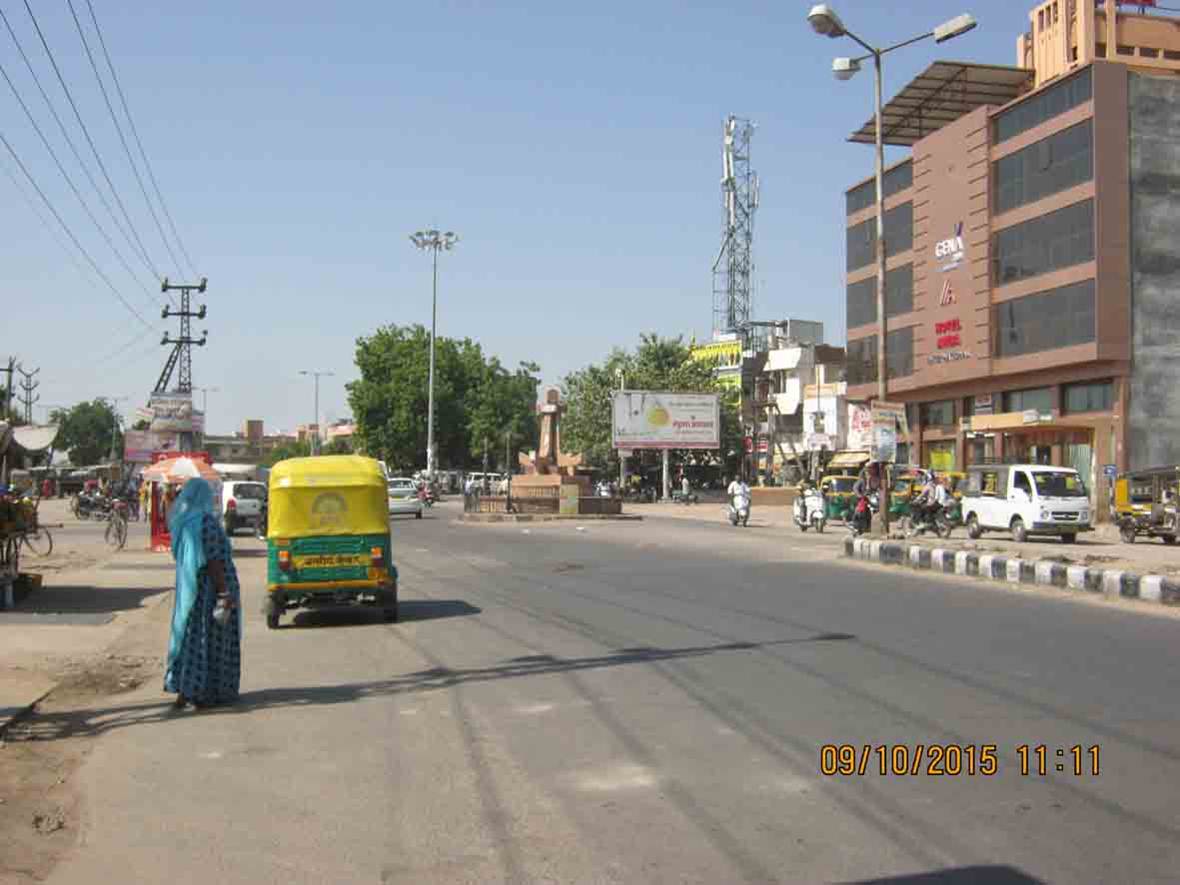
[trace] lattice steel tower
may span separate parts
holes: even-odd
[[[161,316],[165,319],[174,316],[180,319],[180,336],[176,339],[165,333],[161,342],[162,346],[174,345],[154,389],[154,393],[166,393],[174,371],[179,366],[179,377],[175,392],[192,393],[191,346],[203,347],[207,341],[207,330],[199,340],[191,336],[191,318],[204,319],[207,314],[206,305],[201,305],[198,311],[191,311],[191,292],[205,293],[208,279],[203,278],[197,284],[172,284],[166,277],[161,284],[161,292],[179,291],[181,295],[180,310],[173,310],[167,306],[162,309]]]
[[[713,268],[713,330],[715,334],[721,332],[746,332],[750,321],[753,303],[752,281],[754,272],[753,249],[754,218],[759,202],[759,186],[757,174],[752,170],[750,160],[750,142],[755,129],[755,123],[731,116],[725,120],[723,131],[723,174],[721,182],[723,213],[722,244]]]

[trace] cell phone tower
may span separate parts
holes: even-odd
[[[723,128],[723,173],[721,181],[723,220],[721,247],[713,266],[713,333],[747,332],[753,305],[752,281],[754,274],[753,245],[754,220],[759,201],[759,182],[750,162],[750,144],[756,125],[752,121],[731,116],[725,120]]]

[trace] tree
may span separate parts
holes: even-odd
[[[97,399],[90,402],[81,402],[69,409],[58,409],[51,413],[50,422],[60,425],[55,447],[67,451],[72,464],[79,466],[96,464],[105,459],[113,449],[117,455],[121,455],[123,448],[123,434],[118,425],[118,416],[106,400]]]
[[[427,440],[429,333],[424,327],[390,325],[357,340],[356,362],[361,378],[346,385],[356,426],[354,445],[400,471],[424,465]],[[524,440],[532,438],[525,430],[530,428],[536,396],[536,365],[524,364],[514,373],[507,372],[496,359],[486,360],[480,346],[469,339],[456,340],[436,337],[435,399],[435,441],[440,465],[469,466],[477,449],[482,455],[483,437],[500,440],[510,428]]]
[[[310,442],[306,440],[292,440],[278,445],[265,454],[261,460],[261,466],[270,467],[283,460],[299,457],[306,457],[310,455]]]
[[[131,429],[135,431],[145,431],[150,430],[150,422],[145,419],[139,419],[133,424]]]
[[[337,437],[328,444],[323,447],[323,454],[353,454],[353,440],[347,437]]]
[[[708,365],[689,359],[690,350],[680,338],[661,338],[654,333],[642,335],[636,351],[632,354],[616,347],[601,364],[588,366],[566,376],[561,384],[565,393],[566,413],[561,426],[563,450],[581,453],[586,463],[601,469],[618,469],[618,457],[612,446],[612,394],[619,388],[620,374],[628,389],[680,392],[715,392],[721,394],[721,448],[718,456],[724,461],[731,450],[740,450],[741,432],[737,409],[737,392],[720,387]],[[690,450],[675,450],[670,454],[674,463],[681,463],[692,456]]]

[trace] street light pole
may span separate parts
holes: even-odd
[[[311,455],[320,455],[320,438],[319,395],[319,381],[320,377],[332,377],[334,372],[326,371],[300,370],[300,374],[306,376],[312,376],[314,379],[314,421],[315,433],[311,445]]]
[[[822,3],[813,6],[808,15],[808,21],[817,34],[831,38],[848,37],[865,49],[868,54],[855,58],[836,58],[832,65],[833,74],[840,80],[848,80],[858,72],[862,61],[873,58],[875,78],[874,90],[876,249],[876,305],[878,321],[877,398],[881,403],[887,401],[887,322],[885,289],[887,256],[884,226],[884,199],[883,184],[884,162],[882,120],[883,110],[883,95],[882,57],[887,53],[932,37],[939,44],[976,28],[976,20],[969,14],[960,15],[927,32],[884,48],[875,47],[848,30],[830,5]],[[889,483],[884,468],[881,469],[880,512],[884,534],[888,534]]]
[[[438,264],[439,249],[452,250],[459,237],[454,233],[449,231],[442,233],[435,229],[416,232],[409,237],[418,249],[432,251],[432,312],[430,342],[428,388],[428,415],[426,469],[427,479],[433,479],[435,471],[434,416],[435,341],[436,337]]]
[[[621,449],[619,450],[620,466],[619,495],[622,496],[626,488],[627,477],[626,476],[626,459],[623,455]],[[617,374],[620,392],[625,392],[625,370],[621,367],[617,369]]]
[[[209,392],[219,392],[222,390],[218,387],[197,387],[202,393],[202,419],[203,425],[202,438],[207,435],[208,431],[207,398]]]

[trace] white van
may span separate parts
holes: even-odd
[[[1077,471],[1069,468],[1030,464],[999,464],[970,466],[963,488],[962,511],[969,537],[977,539],[986,531],[1010,531],[1014,540],[1022,542],[1032,535],[1058,535],[1064,543],[1074,543],[1078,532],[1092,531],[1090,502],[1086,487]]]

